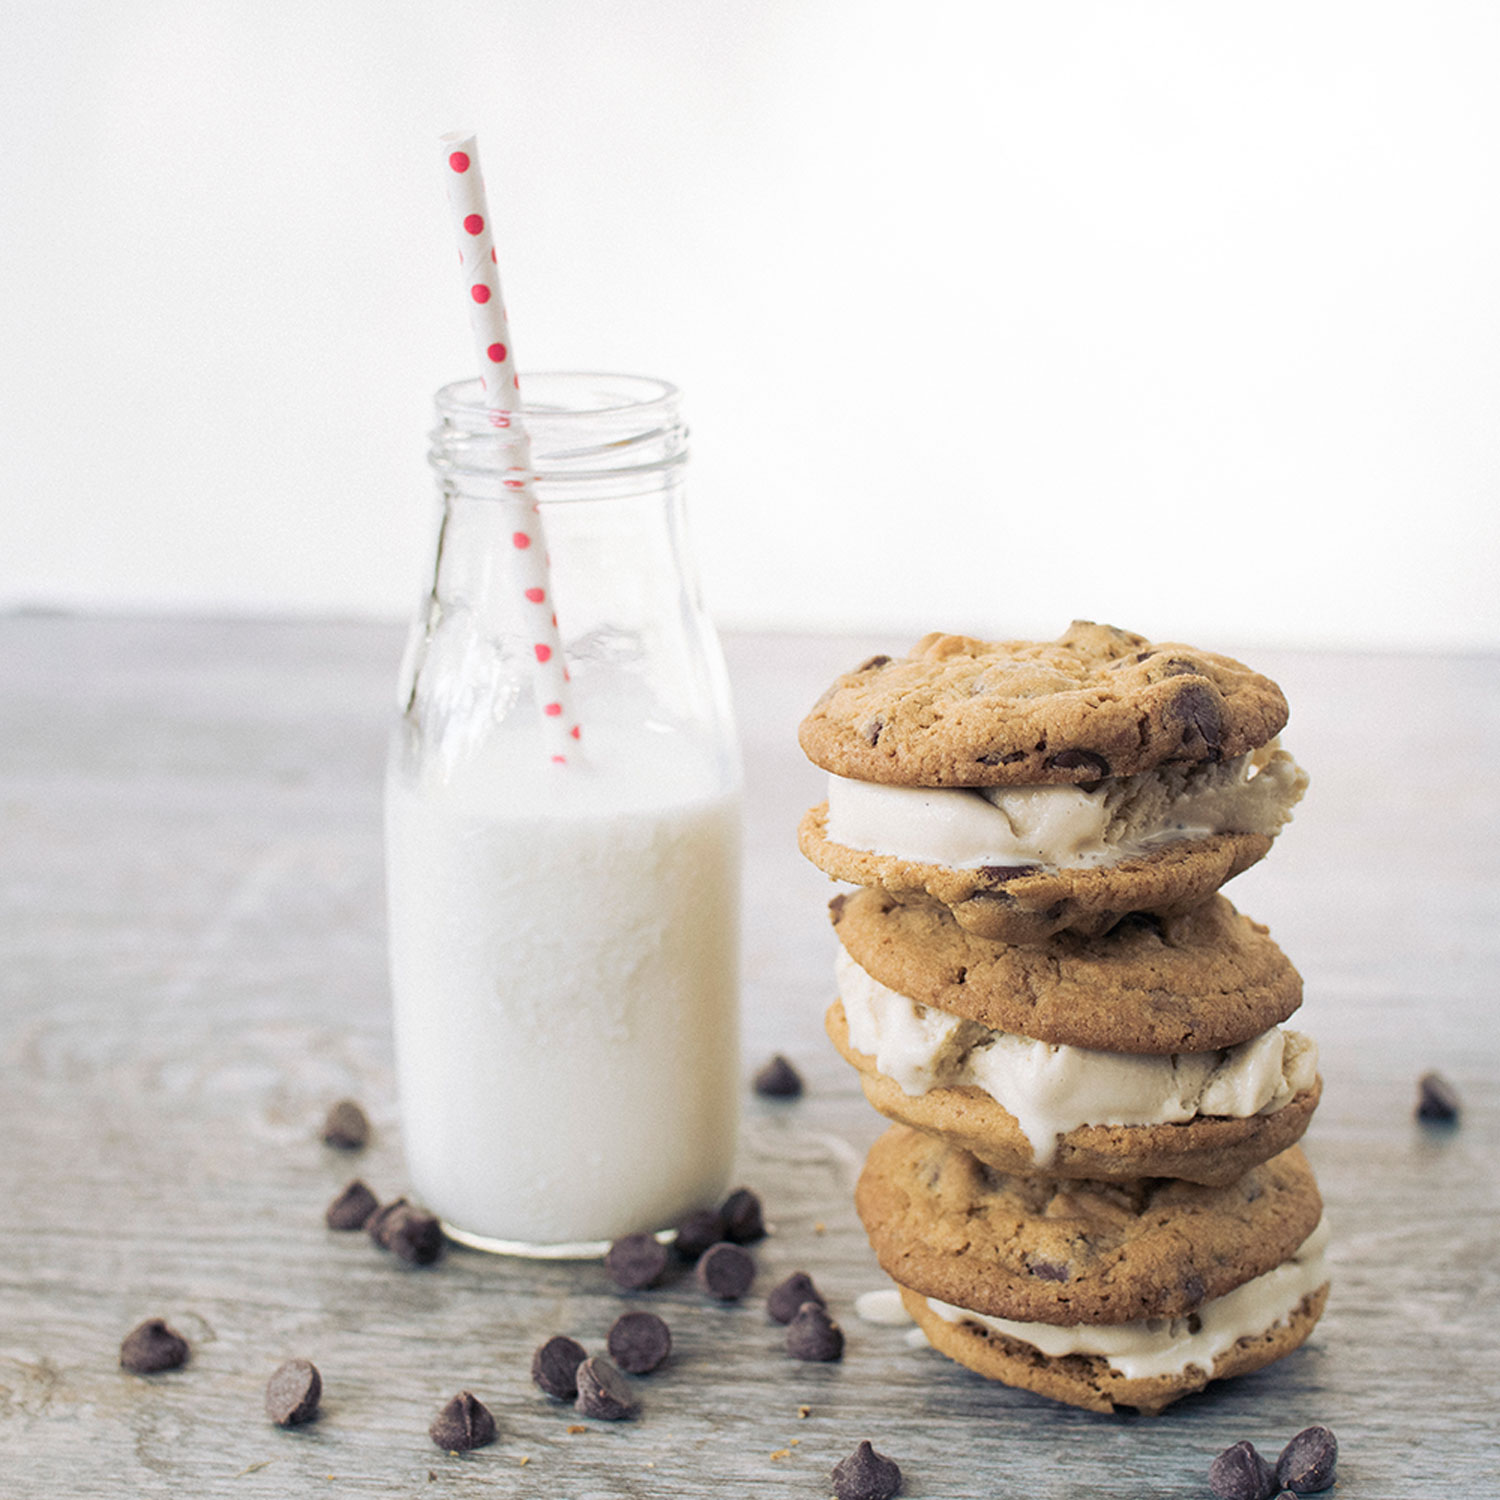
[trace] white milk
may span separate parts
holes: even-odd
[[[552,767],[532,734],[500,731],[491,752],[445,782],[431,772],[416,784],[394,769],[388,781],[386,841],[396,1054],[411,1192],[461,1238],[549,1247],[593,1245],[630,1232],[659,1230],[722,1198],[732,1166],[738,1109],[738,1011],[739,806],[706,755],[682,737],[637,730],[626,740],[590,723],[587,766]]]

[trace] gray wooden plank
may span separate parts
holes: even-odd
[[[795,721],[830,675],[893,640],[753,636],[727,642],[748,763],[745,1069],[778,1047],[795,1057],[810,1090],[792,1105],[746,1097],[741,1177],[762,1191],[776,1232],[760,1247],[756,1292],[739,1308],[707,1304],[687,1278],[633,1298],[614,1292],[598,1266],[525,1265],[458,1251],[434,1271],[404,1272],[363,1241],[322,1228],[323,1205],[355,1170],[388,1194],[404,1185],[391,1073],[380,907],[379,780],[400,632],[362,623],[18,617],[0,620],[0,1303],[0,1496],[521,1494],[529,1496],[826,1495],[831,1465],[865,1436],[903,1463],[911,1496],[1203,1495],[1209,1458],[1242,1435],[1272,1448],[1313,1420],[1340,1434],[1345,1495],[1496,1493],[1500,1451],[1491,1426],[1500,1392],[1500,1199],[1495,1168],[1500,821],[1491,787],[1500,739],[1500,662],[1493,658],[1256,654],[1293,699],[1289,744],[1314,774],[1313,791],[1270,860],[1234,884],[1236,902],[1269,924],[1309,982],[1302,1023],[1321,1045],[1328,1090],[1308,1142],[1334,1225],[1335,1296],[1312,1344],[1286,1362],[1151,1418],[1097,1418],[989,1384],[853,1314],[853,1298],[881,1281],[849,1202],[856,1163],[881,1126],[821,1033],[833,949],[822,907],[832,887],[796,855],[792,828],[820,784],[795,747]],[[670,1366],[642,1381],[642,1418],[580,1432],[528,1382],[530,1350],[554,1330],[595,1345],[625,1306],[661,1311],[678,1344]],[[786,1360],[760,1299],[784,1272],[806,1268],[829,1293],[850,1341],[842,1364],[816,1368]],[[264,1379],[291,1354],[315,1359],[328,1384],[322,1419],[308,1430],[279,1433],[260,1414]],[[501,1441],[461,1460],[437,1452],[424,1433],[438,1404],[467,1385],[497,1411]],[[195,1344],[184,1370],[143,1381],[117,1369],[119,1337],[147,1314],[168,1316]],[[376,1140],[357,1160],[322,1147],[315,1128],[328,1101],[349,1092],[371,1107]],[[1430,1065],[1449,1073],[1467,1101],[1460,1129],[1434,1133],[1410,1119],[1415,1076]]]

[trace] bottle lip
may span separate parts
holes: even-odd
[[[606,372],[541,371],[524,375],[520,411],[530,446],[537,484],[544,489],[560,479],[571,483],[646,475],[679,467],[687,458],[687,431],[680,416],[678,387],[656,377]],[[443,385],[434,397],[440,424],[432,435],[431,463],[441,471],[456,475],[489,476],[508,463],[506,431],[494,428],[478,377]]]

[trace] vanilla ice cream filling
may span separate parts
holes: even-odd
[[[1058,1138],[1083,1125],[1146,1125],[1184,1122],[1203,1116],[1240,1118],[1273,1113],[1316,1081],[1316,1044],[1300,1033],[1273,1028],[1237,1046],[1212,1051],[1163,1055],[1123,1054],[1050,1043],[1000,1031],[917,1002],[878,982],[841,947],[836,960],[837,983],[852,1047],[874,1058],[877,1070],[912,1097],[943,1087],[976,1086],[1013,1115],[1032,1148],[1035,1166],[1046,1168],[1055,1158]]]
[[[1180,1375],[1191,1365],[1211,1375],[1215,1360],[1243,1338],[1261,1336],[1290,1319],[1305,1297],[1327,1283],[1326,1250],[1329,1236],[1326,1221],[1322,1220],[1289,1260],[1222,1296],[1207,1301],[1194,1313],[1178,1319],[1151,1318],[1115,1325],[1062,1326],[994,1317],[929,1298],[928,1305],[938,1316],[951,1323],[969,1322],[1030,1345],[1052,1358],[1075,1354],[1101,1356],[1112,1370],[1127,1380]]]
[[[1273,745],[1224,763],[1169,766],[1131,776],[1106,778],[1089,785],[950,788],[905,787],[829,776],[827,837],[847,848],[952,868],[1028,865],[1058,868],[1099,867],[1148,852],[1166,842],[1227,832],[1275,835],[1288,820],[1308,781],[1291,756]]]

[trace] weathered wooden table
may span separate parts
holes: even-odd
[[[1311,1344],[1279,1366],[1185,1402],[1160,1419],[1091,1416],[988,1383],[854,1313],[854,1297],[883,1283],[850,1205],[855,1167],[881,1126],[820,1031],[831,982],[826,880],[796,855],[792,830],[821,783],[795,746],[795,723],[830,676],[896,640],[742,637],[728,642],[749,778],[745,1069],[783,1049],[809,1081],[794,1104],[745,1097],[742,1180],[761,1191],[776,1232],[758,1247],[759,1283],[742,1306],[709,1304],[688,1279],[627,1299],[595,1264],[527,1265],[456,1250],[435,1270],[405,1271],[360,1236],[325,1231],[324,1204],[356,1172],[388,1196],[404,1187],[391,1067],[383,946],[379,787],[400,633],[376,626],[10,617],[0,631],[0,1496],[533,1496],[828,1495],[830,1467],[866,1436],[903,1465],[911,1497],[1203,1496],[1210,1457],[1241,1436],[1273,1451],[1303,1425],[1326,1422],[1341,1438],[1340,1494],[1373,1497],[1500,1494],[1500,1108],[1500,797],[1500,659],[1256,653],[1294,703],[1288,744],[1313,774],[1313,790],[1270,859],[1234,883],[1235,902],[1268,924],[1308,981],[1301,1023],[1321,1044],[1327,1095],[1307,1141],[1335,1229],[1333,1301]],[[638,1421],[580,1423],[530,1384],[530,1351],[557,1330],[595,1347],[626,1305],[654,1308],[671,1324],[678,1352],[642,1388]],[[842,1363],[816,1367],[788,1360],[760,1299],[784,1273],[801,1267],[828,1293],[849,1340]],[[268,1373],[291,1355],[317,1362],[327,1383],[320,1421],[292,1432],[271,1428],[261,1410]],[[500,1441],[461,1458],[437,1451],[425,1430],[443,1400],[468,1387],[494,1409]],[[187,1367],[148,1379],[118,1369],[119,1338],[147,1315],[163,1315],[193,1343]],[[321,1145],[316,1132],[328,1102],[347,1093],[368,1104],[377,1135],[356,1159]],[[1416,1078],[1440,1068],[1463,1092],[1462,1124],[1441,1132],[1412,1121]]]

